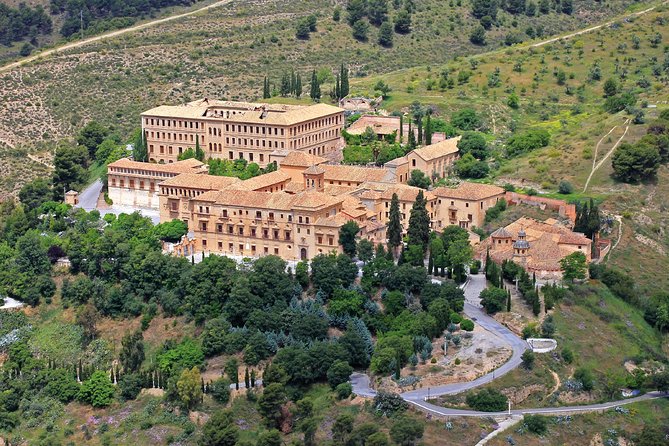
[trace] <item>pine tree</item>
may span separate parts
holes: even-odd
[[[402,239],[402,229],[400,217],[399,199],[396,193],[392,195],[389,213],[389,220],[387,232],[389,247],[393,250],[400,246]]]
[[[430,229],[430,218],[426,206],[427,202],[425,198],[422,190],[420,190],[412,207],[410,214],[408,233],[409,240],[409,244],[420,245],[425,253],[429,241]]]
[[[425,139],[425,145],[431,145],[432,143],[432,132],[431,117],[429,113],[426,118],[425,131],[424,129]]]
[[[348,68],[345,68],[344,64],[341,65],[340,80],[340,90],[341,98],[348,96],[349,92],[349,87]]]
[[[313,101],[317,102],[321,99],[321,94],[320,85],[319,85],[315,70],[313,70],[311,79],[310,92],[310,96]]]
[[[198,161],[204,162],[205,156],[205,152],[201,149],[199,141],[199,135],[196,135],[195,153],[195,157]]]

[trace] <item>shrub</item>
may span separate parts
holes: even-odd
[[[558,192],[561,194],[569,194],[573,193],[573,187],[571,183],[565,180],[561,180],[558,187]]]
[[[574,374],[574,378],[582,384],[583,390],[588,391],[593,390],[594,386],[594,380],[591,370],[586,368],[582,367],[577,369]]]
[[[352,393],[352,386],[350,382],[345,382],[340,384],[335,388],[335,392],[338,399],[342,400],[349,397]]]
[[[115,389],[106,373],[102,371],[97,371],[92,374],[90,378],[83,383],[78,395],[78,399],[95,407],[104,407],[112,403]]]
[[[125,400],[134,400],[140,392],[143,386],[142,378],[139,374],[131,373],[126,373],[120,377],[118,382],[118,386],[120,393],[121,398]]]
[[[573,352],[568,347],[564,347],[561,352],[562,359],[563,359],[565,363],[570,364],[573,362],[574,358]]]
[[[379,392],[374,398],[373,405],[376,412],[389,417],[401,412],[408,410],[408,404],[400,395],[386,392]]]
[[[230,399],[230,382],[228,379],[221,377],[213,382],[210,388],[210,392],[213,398],[218,402],[222,404],[227,404]]]
[[[547,431],[547,421],[545,417],[538,415],[527,415],[524,419],[524,423],[528,430],[528,431],[538,435],[544,435]]]
[[[467,405],[473,409],[478,411],[489,412],[499,412],[504,411],[507,407],[507,397],[497,390],[493,389],[484,389],[475,393],[471,393],[467,395],[466,400]]]
[[[548,145],[550,141],[550,135],[546,129],[529,129],[524,132],[515,134],[508,139],[506,146],[508,155],[512,157],[527,153]]]
[[[473,331],[474,327],[474,322],[468,319],[465,319],[461,321],[460,326],[461,329],[468,332]]]

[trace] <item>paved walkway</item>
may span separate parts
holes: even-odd
[[[79,195],[79,204],[75,207],[80,207],[89,212],[95,209],[99,210],[101,216],[108,214],[120,215],[121,213],[130,214],[134,212],[139,212],[142,216],[150,218],[154,224],[158,224],[160,221],[158,209],[141,208],[137,207],[113,205],[103,209],[98,209],[98,199],[103,187],[102,182],[98,179],[90,185],[85,188]]]
[[[488,417],[531,414],[555,414],[600,411],[639,401],[665,397],[669,394],[658,392],[653,392],[634,398],[606,403],[580,406],[571,406],[550,408],[520,409],[497,413],[483,412],[471,410],[447,408],[431,404],[425,400],[436,396],[457,394],[480,386],[500,377],[519,366],[522,362],[521,355],[530,347],[527,343],[487,314],[482,310],[478,297],[480,293],[486,286],[486,280],[484,274],[470,275],[469,280],[464,289],[465,293],[464,313],[492,335],[500,337],[512,347],[513,353],[510,359],[500,367],[495,370],[472,381],[444,385],[435,387],[418,389],[400,394],[407,402],[429,413],[444,416],[461,416]],[[370,385],[370,378],[366,374],[354,373],[351,377],[351,383],[355,394],[365,397],[373,397],[377,393]]]

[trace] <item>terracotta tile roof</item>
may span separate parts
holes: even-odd
[[[297,208],[316,209],[333,206],[342,202],[342,198],[333,197],[323,193],[315,191],[305,191],[295,194],[289,194],[285,192],[275,192],[273,193],[248,190],[240,190],[232,187],[222,191],[212,191],[206,192],[193,199],[194,202],[201,201],[215,202],[217,204],[225,206],[236,206],[280,210],[289,211]]]
[[[389,170],[382,168],[373,168],[357,166],[343,165],[322,165],[321,167],[325,169],[325,180],[330,181],[353,182],[360,183],[368,181],[383,182],[394,181],[394,176]]]
[[[195,119],[204,117],[208,107],[206,106],[198,106],[187,104],[189,105],[179,105],[177,106],[163,105],[153,108],[141,113],[141,116],[150,116],[172,118],[186,118]]]
[[[221,190],[233,184],[242,181],[235,177],[218,176],[205,174],[183,173],[166,180],[161,183],[162,186],[174,186],[198,189]]]
[[[348,218],[339,213],[334,216],[328,217],[322,217],[318,219],[315,223],[316,226],[334,227],[337,228],[342,226],[352,219]]]
[[[288,105],[209,100],[207,98],[182,105],[173,106],[165,105],[159,106],[141,113],[142,116],[152,116],[174,118],[200,118],[210,120],[221,120],[229,122],[256,123],[261,124],[290,125],[336,114],[343,113],[343,109],[326,104],[316,104],[308,106]],[[237,113],[226,116],[222,115],[227,111],[234,111]]]
[[[254,177],[240,182],[234,185],[234,188],[238,190],[256,190],[261,189],[290,180],[291,176],[287,173],[279,170]]]
[[[327,159],[301,151],[290,151],[280,163],[280,165],[300,167],[307,167],[320,164],[327,162]]]
[[[349,194],[357,190],[358,186],[333,185],[326,184],[324,187],[324,192],[328,194],[333,196],[340,195]]]
[[[502,238],[510,238],[514,236],[502,226],[491,234],[491,237]]]
[[[398,132],[399,127],[388,126],[386,125],[374,124],[363,128],[363,127],[350,128],[347,132],[352,135],[360,135],[364,133],[369,126],[375,134],[380,135],[389,135],[393,133]]]
[[[384,127],[388,127],[399,132],[400,121],[400,117],[390,116],[364,115],[351,124],[347,131],[350,133],[355,130],[359,129],[363,132],[368,126],[373,128],[377,126]]]
[[[292,182],[287,183],[284,188],[284,191],[288,192],[295,193],[305,190],[305,185],[301,182],[294,182],[290,181]]]
[[[441,157],[454,154],[459,151],[457,144],[461,137],[460,135],[459,137],[450,138],[443,141],[419,148],[412,151],[409,155],[414,154],[426,161],[430,161]]]
[[[590,245],[591,240],[581,233],[572,232],[566,233],[561,234],[559,239],[559,243],[563,244],[586,245]]]
[[[504,190],[500,187],[491,185],[477,183],[463,182],[455,188],[441,187],[434,189],[434,194],[440,197],[460,199],[464,200],[475,201],[504,194]]]
[[[292,206],[306,208],[319,208],[332,206],[342,202],[344,198],[338,197],[334,197],[321,192],[313,191],[307,191],[293,195]]]
[[[139,169],[149,171],[172,173],[191,173],[200,171],[205,173],[204,164],[196,159],[189,159],[173,163],[163,164],[141,162],[137,161],[133,161],[127,158],[122,158],[109,164],[108,167]]]
[[[319,166],[313,165],[307,169],[303,172],[304,174],[311,175],[317,175],[324,174],[325,170]]]
[[[391,167],[397,167],[408,163],[409,162],[408,157],[404,156],[392,160],[385,163],[384,166]]]

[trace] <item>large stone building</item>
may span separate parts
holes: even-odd
[[[486,211],[492,207],[498,202],[505,197],[505,191],[501,187],[476,183],[462,182],[456,188],[444,187],[435,188],[432,192],[436,197],[436,213],[437,217],[434,228],[437,232],[450,225],[457,225],[465,229],[471,230],[475,227],[483,227]]]
[[[393,171],[397,177],[399,182],[408,182],[412,171],[417,170],[421,171],[431,178],[443,178],[447,177],[454,163],[459,157],[459,150],[457,145],[461,137],[456,137],[447,139],[425,146],[414,149],[406,155],[387,162],[384,167]]]
[[[207,174],[207,167],[200,161],[193,159],[184,160],[169,164],[162,164],[138,162],[123,158],[109,164],[107,172],[108,188],[108,195],[115,205],[136,207],[157,208],[159,204],[158,193],[158,185],[167,180],[182,174],[195,175]],[[188,177],[192,182],[196,181],[192,177]]]
[[[535,273],[539,279],[562,279],[560,260],[573,252],[580,251],[585,255],[587,261],[591,262],[591,240],[581,233],[574,232],[554,219],[549,219],[543,222],[526,217],[522,217],[514,222],[493,232],[489,238],[483,242],[479,251],[482,256],[488,250],[493,261],[500,263],[506,260],[511,260],[520,265],[530,274]]]
[[[178,106],[159,106],[142,113],[142,125],[150,161],[158,163],[175,163],[180,154],[189,149],[195,149],[198,144],[207,158],[230,159],[242,159],[265,167],[270,161],[270,153],[279,150],[296,150],[319,156],[336,153],[343,145],[341,134],[344,124],[344,110],[327,104],[318,104],[307,106],[237,102],[209,100],[205,99]]]

